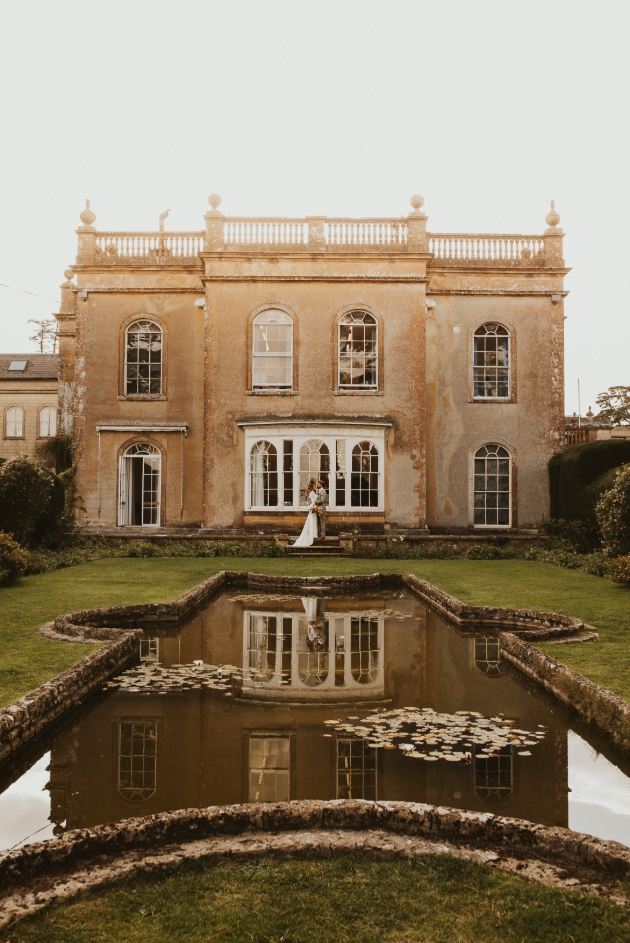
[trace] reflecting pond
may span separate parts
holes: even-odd
[[[139,645],[139,665],[112,684],[52,737],[31,750],[30,767],[12,776],[5,766],[0,808],[0,847],[5,848],[75,829],[168,810],[255,801],[348,798],[416,801],[523,818],[548,825],[568,826],[630,843],[630,762],[601,745],[548,696],[501,658],[499,639],[487,631],[462,632],[432,612],[407,591],[395,590],[351,596],[308,597],[228,590],[184,628],[147,630]],[[400,725],[410,717],[433,718],[429,711],[453,717],[442,739],[432,721],[419,732]]]

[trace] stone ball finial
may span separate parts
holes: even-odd
[[[411,196],[410,203],[412,207],[415,212],[419,212],[424,204],[424,199],[421,195],[418,194]]]
[[[208,202],[212,209],[216,211],[221,204],[221,198],[217,193],[212,193],[208,198]]]
[[[72,281],[74,274],[72,270],[67,268],[64,272],[64,276],[68,281]]]
[[[560,221],[560,216],[555,209],[555,201],[551,200],[551,207],[550,211],[545,218],[547,225],[551,228],[557,227]]]
[[[96,218],[95,214],[90,208],[90,200],[86,198],[86,207],[79,216],[81,220],[85,226],[92,226]]]

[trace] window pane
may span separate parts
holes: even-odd
[[[494,324],[486,324],[477,330],[474,337],[473,374],[473,395],[477,398],[506,398],[510,396],[509,382],[509,335],[504,327]]]
[[[474,459],[473,502],[473,510],[474,524],[478,526],[510,526],[510,462],[507,450],[496,445],[488,445],[478,450]]]
[[[373,388],[377,387],[377,326],[373,317],[366,313],[357,311],[345,316],[339,326],[339,387]]]

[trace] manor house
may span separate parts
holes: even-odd
[[[212,194],[202,232],[165,232],[163,215],[157,232],[98,232],[89,202],[81,215],[76,263],[65,273],[60,314],[59,426],[75,436],[79,519],[85,532],[147,533],[201,528],[213,534],[245,531],[298,534],[303,523],[309,480],[322,478],[329,495],[328,530],[415,534],[472,530],[504,532],[534,527],[549,510],[547,462],[564,445],[563,386],[564,265],[560,219],[552,204],[543,235],[430,233],[421,196],[412,197],[410,214],[394,218],[243,218],[223,215],[219,196]]]

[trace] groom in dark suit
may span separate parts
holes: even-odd
[[[319,508],[319,512],[317,516],[318,539],[324,539],[326,535],[326,515],[327,493],[320,479],[316,484],[316,496],[314,504]]]

